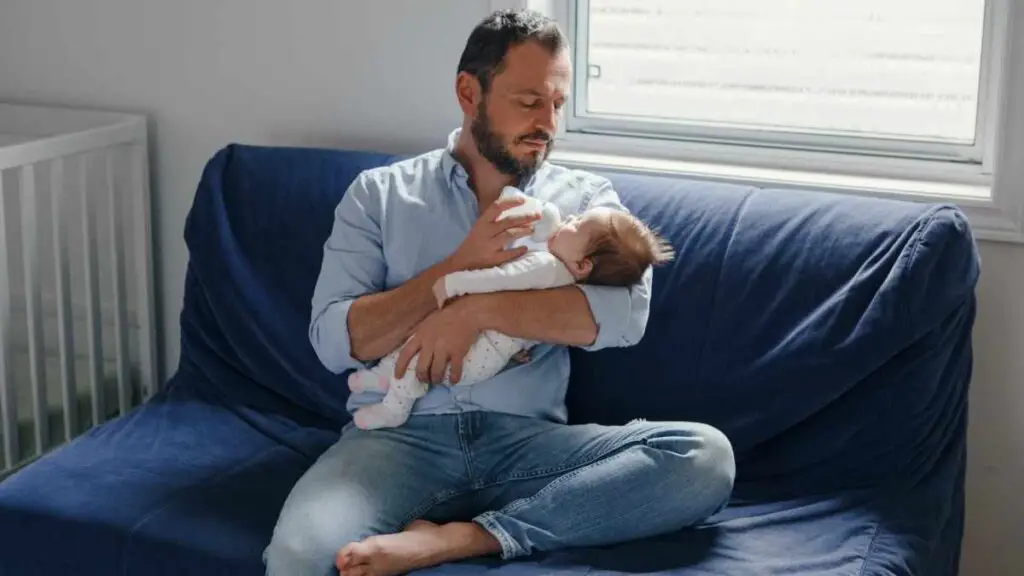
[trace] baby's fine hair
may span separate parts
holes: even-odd
[[[587,252],[592,262],[592,269],[585,282],[589,284],[617,286],[629,286],[639,282],[648,267],[660,265],[671,261],[674,257],[674,252],[670,244],[638,218],[626,212],[612,212],[609,221],[609,226],[592,236]]]

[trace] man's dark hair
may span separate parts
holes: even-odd
[[[554,20],[535,11],[518,9],[496,11],[479,23],[470,34],[458,65],[458,72],[466,72],[476,77],[480,83],[484,94],[489,91],[492,78],[501,71],[505,57],[510,48],[528,41],[535,41],[554,54],[567,46],[567,40]]]

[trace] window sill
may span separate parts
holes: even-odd
[[[886,178],[734,165],[719,163],[695,162],[589,152],[556,150],[551,153],[552,161],[566,165],[634,173],[655,174],[767,187],[794,188],[869,195],[923,198],[964,203],[983,202],[991,198],[991,187],[987,185],[949,182],[934,182],[910,179]]]
[[[575,149],[571,144],[555,148],[549,159],[554,163],[571,168],[637,174],[649,174],[761,187],[788,188],[895,199],[908,201],[945,203],[954,204],[964,211],[977,238],[984,240],[1024,243],[1020,214],[1001,206],[995,201],[991,184],[983,182],[928,181],[910,178],[880,177],[739,165],[722,163],[663,159],[649,156],[619,154]]]

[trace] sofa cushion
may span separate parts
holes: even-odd
[[[318,360],[308,340],[311,295],[320,269],[323,245],[330,233],[335,207],[360,171],[390,162],[391,156],[363,152],[231,145],[219,151],[206,165],[183,233],[190,254],[181,322],[181,362],[204,374],[211,392],[229,403],[240,403],[255,409],[284,413],[306,424],[330,426],[338,430],[350,419],[344,407],[349,393],[344,377],[333,375]]]
[[[0,575],[25,576],[66,574],[105,576],[113,574],[262,574],[261,556],[286,496],[297,479],[336,438],[337,433],[305,427],[240,408],[229,408],[209,401],[194,375],[178,374],[169,388],[141,407],[82,436],[38,460],[0,485]]]

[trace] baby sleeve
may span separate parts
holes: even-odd
[[[551,253],[537,251],[528,253],[503,265],[486,269],[461,271],[446,275],[443,280],[447,299],[467,294],[515,290],[546,289],[572,284],[576,281],[562,262]]]

